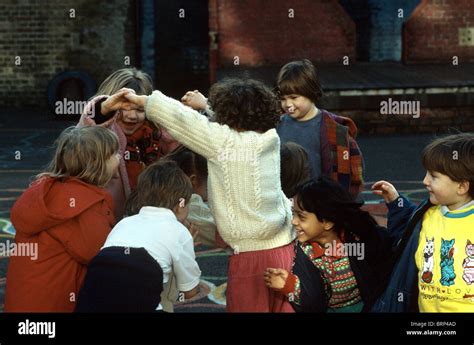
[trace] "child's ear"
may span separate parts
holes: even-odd
[[[323,223],[323,228],[325,231],[329,231],[333,229],[335,224],[334,223],[334,222],[324,220]]]
[[[469,191],[470,185],[469,181],[465,181],[467,180],[460,182],[458,187],[458,191],[457,191],[459,195],[463,195],[468,193]]]
[[[190,178],[193,188],[193,189],[197,188],[198,184],[198,179],[196,174],[193,174],[188,177]]]

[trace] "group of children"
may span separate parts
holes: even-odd
[[[388,207],[388,229],[382,228],[362,207],[357,197],[363,186],[363,158],[356,141],[357,129],[353,121],[317,107],[322,91],[314,66],[309,60],[289,62],[280,70],[275,91],[254,80],[230,79],[213,84],[207,98],[196,90],[187,92],[179,102],[153,90],[149,76],[135,69],[119,69],[105,80],[86,108],[78,125],[63,132],[57,141],[53,160],[16,202],[11,211],[17,243],[38,244],[38,258],[12,257],[8,268],[5,312],[134,312],[173,311],[173,303],[191,298],[199,293],[200,270],[195,258],[195,242],[227,249],[230,253],[226,297],[228,312],[474,311],[474,292],[470,293],[474,274],[474,248],[468,231],[474,227],[474,134],[463,133],[435,140],[423,151],[423,164],[427,171],[424,182],[430,194],[429,200],[416,207],[398,193],[392,184],[383,180],[371,186],[374,193],[383,197]]]

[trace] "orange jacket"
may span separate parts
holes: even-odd
[[[19,250],[10,257],[7,279],[5,302],[5,312],[72,312],[90,260],[99,252],[115,222],[112,198],[105,190],[83,182],[75,178],[68,178],[61,180],[47,177],[37,181],[21,195],[11,210],[11,219],[16,232],[15,245],[29,246],[29,256]],[[31,254],[36,252],[36,258]]]

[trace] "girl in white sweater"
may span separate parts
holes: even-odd
[[[291,205],[281,189],[280,176],[280,142],[275,127],[279,119],[279,105],[273,93],[261,81],[230,79],[216,84],[211,88],[209,99],[216,118],[214,122],[192,109],[158,91],[154,91],[151,96],[137,96],[132,90],[123,96],[136,106],[145,110],[147,119],[166,128],[174,138],[208,160],[208,193],[209,203],[222,239],[233,248],[234,253],[229,260],[227,293],[227,310],[231,312],[293,312],[291,305],[264,285],[263,275],[266,267],[285,267],[290,270],[294,254],[291,243],[293,239]]]

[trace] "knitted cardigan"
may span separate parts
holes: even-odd
[[[238,132],[224,125],[209,121],[206,117],[177,101],[164,95],[156,90],[147,100],[145,112],[148,119],[166,128],[173,137],[184,145],[208,159],[208,185],[209,205],[214,216],[222,239],[237,252],[255,251],[275,248],[289,244],[294,237],[291,224],[291,204],[282,191],[280,180],[280,143],[275,128],[263,133],[252,131]]]
[[[357,197],[363,188],[363,161],[361,152],[355,140],[357,133],[357,128],[355,124],[351,119],[333,114],[325,110],[322,110],[322,120],[320,133],[321,147],[322,174],[341,184],[348,189],[352,196]]]

